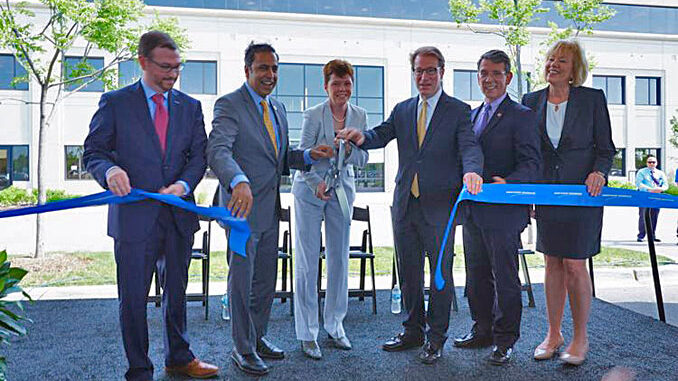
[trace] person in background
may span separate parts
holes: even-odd
[[[646,167],[639,170],[636,175],[635,184],[639,191],[643,191],[655,193],[661,193],[667,190],[669,186],[667,178],[663,171],[657,169],[657,158],[651,155],[646,158]],[[659,208],[639,208],[638,232],[637,241],[642,242],[646,235],[646,229],[644,217],[646,209],[649,209],[650,213],[653,237],[655,242],[662,242],[655,235],[659,211]]]
[[[583,184],[591,196],[599,196],[607,180],[615,152],[611,134],[611,125],[604,91],[582,86],[588,75],[588,67],[584,52],[577,40],[560,40],[552,45],[545,56],[544,78],[549,85],[541,90],[526,94],[523,98],[523,104],[533,109],[537,114],[541,139],[543,181],[552,184]],[[545,292],[547,305],[548,329],[545,339],[536,348],[533,356],[535,360],[551,359],[564,343],[561,327],[566,299],[568,295],[574,328],[571,342],[560,355],[560,360],[570,365],[579,365],[584,362],[589,346],[587,327],[592,300],[592,286],[586,265],[587,259],[599,253],[603,218],[603,207],[536,206],[537,230],[537,251],[544,253],[545,263]]]
[[[321,224],[325,221],[327,273],[327,285],[323,316],[324,326],[334,347],[349,351],[352,347],[344,329],[343,322],[348,306],[348,272],[350,228],[352,207],[355,197],[354,166],[363,167],[368,161],[368,152],[348,144],[345,158],[335,158],[344,161],[341,177],[342,184],[346,197],[340,199],[335,189],[329,190],[324,178],[330,168],[330,160],[324,159],[313,164],[310,171],[297,171],[292,189],[295,208],[295,274],[294,313],[296,334],[305,355],[319,360],[322,356],[317,340],[319,330],[317,286],[319,251],[321,244]],[[304,111],[299,149],[311,148],[319,144],[334,144],[335,135],[346,128],[356,128],[364,132],[367,125],[367,116],[365,110],[350,103],[354,80],[354,69],[349,62],[336,59],[329,62],[323,67],[324,87],[328,95],[327,100]],[[345,217],[341,203],[345,200],[349,215]]]

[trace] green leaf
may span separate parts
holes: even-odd
[[[0,250],[0,262],[5,263],[7,259],[7,254],[6,250],[2,250],[1,252]]]
[[[19,323],[13,319],[6,315],[0,313],[0,327],[3,327],[9,331],[17,334],[18,335],[22,336],[26,334],[26,329]]]

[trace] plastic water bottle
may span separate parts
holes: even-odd
[[[230,320],[230,313],[228,297],[228,293],[226,293],[222,296],[221,300],[221,304],[222,308],[221,314],[222,320]]]
[[[399,314],[401,311],[401,291],[398,284],[396,284],[392,290],[391,301],[391,312],[394,314]]]

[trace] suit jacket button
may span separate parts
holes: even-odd
[[[169,169],[169,166],[168,165],[164,165],[163,164],[162,169],[165,170]]]
[[[559,165],[556,165],[555,168],[557,171],[559,169]]]

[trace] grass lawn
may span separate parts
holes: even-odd
[[[24,268],[29,272],[21,284],[26,287],[51,286],[91,285],[115,284],[115,263],[112,252],[89,252],[87,253],[51,254],[41,259],[34,259],[18,257],[10,257],[13,265]],[[624,249],[603,247],[602,252],[594,258],[594,263],[598,266],[645,267],[649,266],[649,255],[642,252]],[[375,270],[379,276],[390,274],[392,265],[393,247],[376,247]],[[224,252],[212,252],[210,271],[210,281],[225,281],[228,268]],[[200,261],[192,261],[189,271],[189,282],[199,282],[201,277]],[[527,255],[528,266],[532,268],[544,266],[542,254]],[[352,275],[359,275],[360,261],[351,260],[349,270]],[[457,254],[454,261],[455,269],[462,270],[464,266],[464,258],[462,254]],[[658,255],[659,265],[676,263],[669,258]],[[463,253],[462,247],[458,244],[455,248],[455,253]],[[369,274],[369,262],[366,268]],[[278,266],[279,274],[282,266]]]

